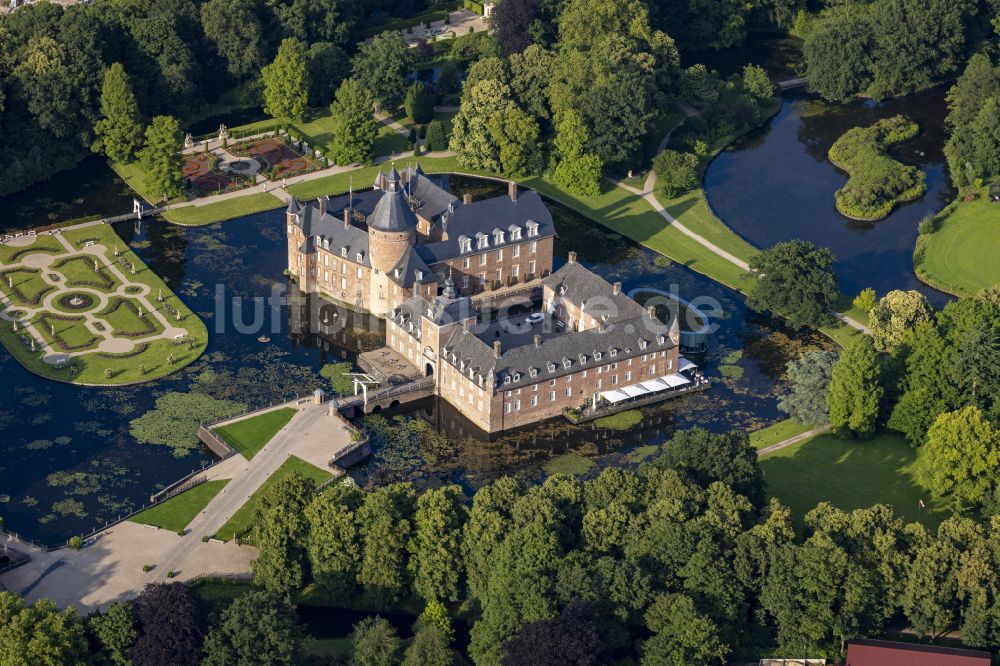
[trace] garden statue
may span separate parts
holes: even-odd
[[[13,281],[11,276],[8,276],[8,280],[7,280],[9,289],[10,288],[13,288]]]
[[[55,337],[55,331],[54,324],[52,325],[50,325],[50,332],[53,337]]]
[[[163,302],[162,288],[160,288],[158,294],[158,302]]]
[[[171,355],[168,355],[167,361],[169,365],[173,365],[176,361],[176,360],[173,354],[169,354]]]
[[[111,368],[106,368],[104,372],[105,377],[109,379],[113,376],[113,372]]]
[[[175,319],[176,321],[180,321],[181,319],[181,315],[179,310],[177,310],[175,314]]]
[[[141,363],[139,365],[139,369],[140,375],[145,375],[145,365]]]
[[[138,313],[138,317],[141,318],[143,317],[143,311],[141,307],[137,307]]]
[[[32,352],[36,352],[34,339],[31,339],[30,342],[30,349]]]
[[[13,322],[13,331],[16,332],[17,332],[18,328],[17,326],[17,322],[16,318]]]
[[[97,272],[99,271],[98,261],[95,258],[94,263],[94,271]]]
[[[194,146],[194,142],[191,133],[186,133],[184,141],[184,146],[187,150]]]
[[[228,129],[224,123],[220,123],[218,137],[219,141],[225,141],[229,139],[229,134]]]
[[[117,245],[115,245],[114,250],[114,256],[117,257],[120,255],[119,249],[118,249]]]

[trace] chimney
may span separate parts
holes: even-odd
[[[568,263],[572,264],[577,262],[576,261],[577,257],[577,253],[574,251],[570,251],[568,254]]]
[[[512,180],[508,182],[508,194],[512,202],[516,202],[518,194],[518,188],[516,183]]]
[[[615,282],[612,286],[612,291],[613,295],[617,295],[621,293],[621,282]]]
[[[534,340],[534,344],[535,348],[541,348],[542,338],[540,334],[536,334],[533,336]]]
[[[379,189],[385,192],[387,185],[387,178],[384,173],[380,171],[379,174]]]
[[[329,197],[324,195],[325,196],[318,197],[317,202],[318,200],[319,215],[321,217],[327,214],[328,208]]]
[[[494,355],[499,358],[501,354],[501,341],[498,339],[494,341],[493,346]]]
[[[344,230],[349,229],[350,225],[351,209],[346,207],[343,212]]]
[[[465,193],[463,196],[463,205],[467,205],[472,203],[472,197],[471,193]]]

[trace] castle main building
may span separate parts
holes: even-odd
[[[379,175],[372,191],[303,205],[293,200],[287,210],[289,269],[303,292],[323,295],[386,318],[386,348],[362,354],[359,362],[383,383],[433,377],[434,393],[453,405],[482,430],[495,433],[564,414],[618,410],[634,403],[645,404],[705,384],[694,365],[679,355],[680,332],[676,316],[667,324],[622,292],[620,283],[610,284],[577,262],[572,251],[566,264],[553,273],[554,226],[551,215],[536,191],[519,192],[512,182],[506,195],[477,202],[460,201],[427,178],[419,168]],[[482,295],[496,293],[531,294],[541,302],[531,317],[493,317]],[[387,359],[392,359],[386,372],[376,370]]]
[[[426,177],[418,166],[399,175],[394,166],[388,175],[380,173],[371,191],[303,204],[293,199],[287,210],[288,267],[304,293],[317,293],[382,317],[412,295],[434,298],[450,274],[454,278],[460,294],[471,296],[531,282],[547,276],[552,269],[555,230],[550,213],[536,191],[518,192],[516,184],[510,182],[507,195],[472,203],[470,196],[460,201]]]

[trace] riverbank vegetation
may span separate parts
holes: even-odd
[[[835,194],[836,207],[841,214],[854,220],[873,221],[886,217],[897,205],[921,196],[926,190],[924,173],[916,167],[903,164],[886,155],[888,146],[914,138],[919,132],[918,125],[900,115],[877,121],[870,127],[857,127],[849,130],[834,142],[827,154],[832,163],[849,174],[848,182]]]
[[[848,0],[847,2],[828,3],[822,11],[812,14],[800,9],[793,31],[805,39],[804,50],[810,89],[831,100],[845,101],[857,95],[864,95],[878,99],[915,92],[958,73],[966,60],[993,36],[994,8],[987,2],[928,2],[924,0],[876,0],[869,2]]]

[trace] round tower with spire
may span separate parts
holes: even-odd
[[[384,180],[383,195],[367,219],[369,242],[369,257],[372,269],[371,274],[370,311],[381,316],[393,307],[390,296],[392,286],[389,277],[399,261],[415,242],[418,219],[410,208],[400,184],[400,177],[394,165]]]

